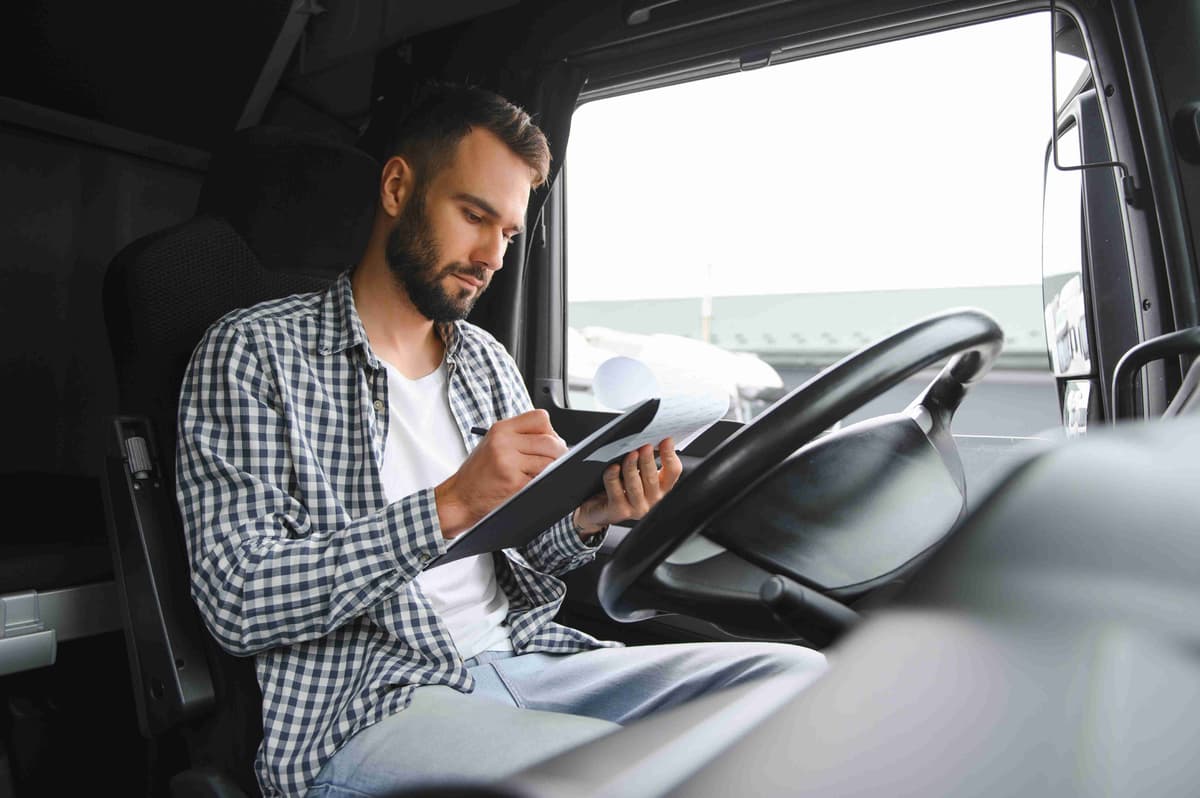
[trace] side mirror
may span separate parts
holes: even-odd
[[[1045,329],[1051,368],[1058,383],[1063,423],[1069,438],[1086,432],[1097,374],[1092,359],[1090,323],[1085,286],[1086,240],[1084,218],[1083,172],[1077,169],[1063,170],[1055,166],[1053,142],[1047,149],[1044,178],[1042,245],[1042,279]],[[1057,132],[1058,164],[1074,166],[1081,163],[1080,129],[1077,119],[1070,118]]]
[[[1063,422],[1068,436],[1080,435],[1089,427],[1115,415],[1108,389],[1121,356],[1140,340],[1138,309],[1132,278],[1137,271],[1129,241],[1128,207],[1139,207],[1144,193],[1137,188],[1126,165],[1114,159],[1102,113],[1102,102],[1095,88],[1082,35],[1070,14],[1052,14],[1054,29],[1052,54],[1053,136],[1045,152],[1042,257],[1044,318],[1050,364],[1057,383]],[[1095,320],[1102,314],[1103,327],[1096,327]]]
[[[1128,204],[1117,169],[1107,162],[1109,147],[1096,90],[1091,87],[1074,95],[1059,113],[1057,130],[1058,168],[1048,145],[1045,160],[1042,248],[1044,321],[1051,368],[1058,384],[1064,425],[1069,436],[1081,434],[1089,427],[1117,416],[1109,390],[1119,359],[1139,341],[1138,308],[1131,277],[1136,271],[1128,233]],[[1163,366],[1152,363],[1145,377],[1156,380]],[[1131,415],[1140,415],[1141,394],[1127,410]],[[1094,324],[1102,309],[1103,327]]]

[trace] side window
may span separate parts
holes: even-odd
[[[732,418],[747,419],[830,363],[924,316],[956,306],[977,306],[996,316],[1006,333],[1005,348],[992,372],[964,403],[955,421],[956,433],[1024,436],[1061,424],[1056,386],[1048,363],[1041,275],[1044,156],[1051,128],[1047,14],[1035,13],[755,70],[587,102],[574,117],[567,161],[568,401],[575,408],[618,409],[595,378],[619,362],[640,361],[663,393],[703,385],[729,392]],[[847,419],[901,410],[932,375],[918,375]]]

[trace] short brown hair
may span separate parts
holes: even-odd
[[[409,161],[420,184],[426,184],[450,159],[459,141],[474,129],[484,129],[494,134],[534,171],[533,187],[541,185],[548,178],[550,159],[549,146],[545,136],[523,109],[497,94],[482,88],[442,82],[430,82],[419,87],[401,113],[394,112],[394,103],[382,102],[359,145],[382,161],[399,154]]]

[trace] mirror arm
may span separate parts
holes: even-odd
[[[1121,173],[1121,183],[1126,203],[1137,210],[1145,207],[1146,193],[1137,186],[1135,179],[1126,165],[1122,162],[1117,160],[1081,164],[1073,166],[1065,166],[1059,163],[1058,154],[1058,137],[1060,133],[1058,125],[1059,110],[1057,100],[1057,84],[1055,14],[1057,12],[1055,0],[1049,0],[1051,42],[1050,54],[1051,70],[1051,100],[1052,110],[1051,163],[1058,171],[1077,171],[1094,168],[1107,167],[1117,168]]]

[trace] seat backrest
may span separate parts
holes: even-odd
[[[273,298],[325,287],[337,274],[357,261],[370,235],[379,168],[374,160],[359,150],[320,137],[265,126],[240,131],[214,157],[193,219],[133,242],[114,257],[104,280],[105,317],[117,374],[120,411],[147,414],[160,431],[173,430],[180,384],[190,355],[207,327],[227,312]],[[166,438],[164,455],[173,455],[173,440]]]
[[[225,313],[272,298],[321,289],[359,259],[369,237],[374,213],[379,166],[368,155],[348,145],[284,129],[263,127],[240,131],[212,159],[194,218],[131,243],[114,258],[104,280],[104,306],[117,377],[121,416],[145,415],[157,444],[156,461],[163,478],[158,503],[169,523],[143,523],[144,514],[120,512],[119,480],[109,479],[109,516],[120,589],[126,610],[127,640],[143,732],[152,736],[168,733],[181,737],[191,766],[211,766],[228,773],[250,794],[257,792],[250,767],[262,732],[261,701],[250,660],[226,655],[203,629],[190,598],[186,549],[174,499],[175,426],[180,386],[190,356],[206,329]],[[180,644],[169,636],[187,635],[189,650],[204,651],[215,697],[214,708],[199,713],[184,707],[152,717],[145,708],[163,700],[162,680],[154,678],[148,663]],[[158,606],[160,618],[191,614],[177,629],[162,623],[139,625],[128,609]]]

